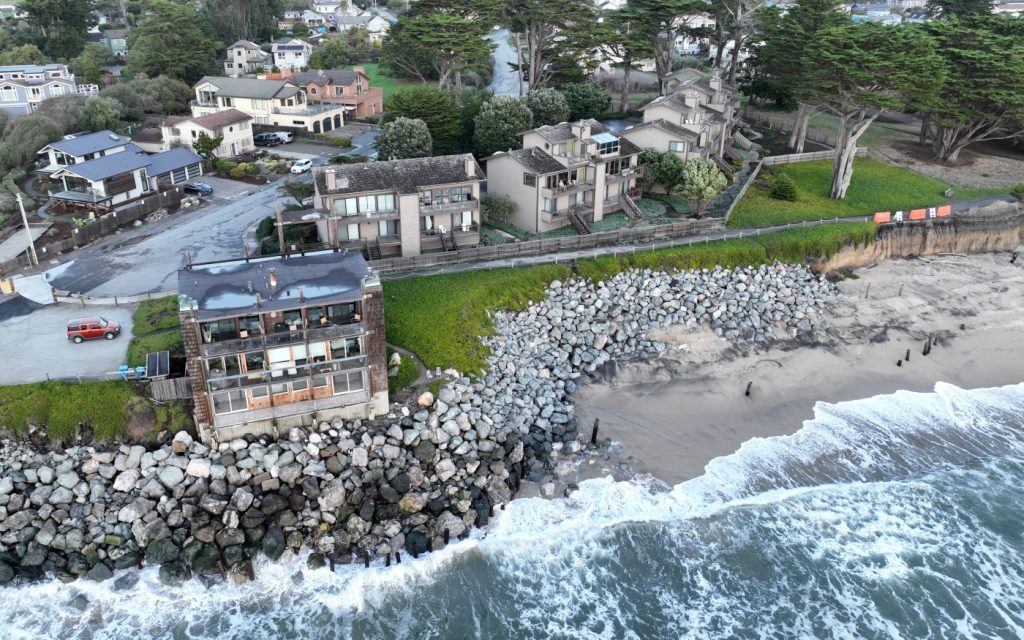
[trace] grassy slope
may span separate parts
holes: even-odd
[[[537,266],[471,272],[387,281],[384,286],[385,313],[388,341],[413,351],[430,367],[454,368],[467,373],[484,369],[487,350],[478,339],[493,332],[489,312],[505,309],[522,309],[529,300],[540,300],[548,283],[571,276],[567,268],[554,265]],[[632,267],[670,269],[705,268],[720,265],[728,267],[760,264],[777,260],[797,262],[807,257],[829,255],[849,243],[863,243],[874,238],[874,224],[853,222],[789,230],[773,234],[618,256],[610,256],[578,261],[579,274],[597,281]]]
[[[132,386],[125,382],[90,382],[76,383],[54,382],[42,382],[30,384],[0,387],[0,423],[15,433],[25,432],[29,418],[37,425],[45,425],[51,439],[69,439],[79,422],[88,421],[92,426],[96,437],[104,439],[123,433],[127,420],[126,407],[134,396]]]
[[[419,377],[419,368],[415,361],[410,358],[402,356],[397,375],[388,378],[389,394],[393,397],[396,393],[409,387]],[[389,364],[394,351],[391,348],[387,348],[387,355]]]
[[[160,299],[141,302],[133,315],[133,337],[128,349],[127,362],[129,366],[144,366],[147,353],[159,351],[170,351],[172,355],[180,355],[184,353],[180,329],[177,296],[168,296]]]
[[[371,87],[376,88],[378,87],[383,89],[385,99],[403,86],[418,84],[416,81],[400,78],[395,78],[388,76],[382,74],[379,63],[365,63],[356,65],[364,68],[366,74],[369,79]]]
[[[844,201],[829,200],[827,193],[831,178],[831,160],[771,166],[772,174],[787,174],[799,187],[799,199],[795,203],[773,199],[769,193],[771,176],[763,172],[745,195],[730,217],[729,227],[757,227],[809,220],[869,215],[877,211],[888,211],[938,205],[946,201],[944,193],[948,185],[938,180],[866,158],[856,158],[850,187]]]

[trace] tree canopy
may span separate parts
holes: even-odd
[[[426,157],[431,155],[432,141],[428,127],[423,120],[400,117],[384,124],[374,142],[374,146],[378,153],[378,159],[384,160]]]
[[[203,11],[215,30],[217,36],[224,45],[228,45],[240,39],[252,40],[257,42],[269,39],[275,31],[274,17],[282,14],[284,7],[283,0],[204,0]]]
[[[28,65],[43,64],[47,62],[47,57],[35,44],[25,44],[0,51],[0,65]]]
[[[861,135],[880,114],[888,110],[898,110],[912,104],[928,103],[944,82],[945,72],[943,60],[936,52],[936,42],[919,29],[912,27],[894,27],[871,23],[862,23],[824,29],[816,40],[807,47],[801,62],[809,68],[808,99],[839,117],[839,125],[830,196],[834,199],[843,199],[849,186],[857,143]]]
[[[433,155],[445,155],[459,152],[462,129],[459,106],[450,92],[429,86],[412,86],[403,88],[387,97],[385,103],[386,111],[390,119],[401,117],[423,120],[431,134]]]
[[[1014,18],[992,17],[966,23],[955,18],[929,23],[926,28],[938,44],[937,52],[945,62],[947,78],[936,98],[924,106],[926,114],[926,134],[936,158],[954,162],[963,148],[977,141],[1024,136],[1024,38],[1015,32]]]
[[[522,148],[521,132],[533,128],[533,117],[530,111],[521,100],[510,96],[495,96],[484,103],[475,121],[474,143],[477,154],[483,158],[496,152]]]
[[[701,158],[693,158],[683,164],[681,179],[681,185],[674,192],[687,201],[690,205],[692,211],[699,217],[710,200],[727,186],[728,182],[725,176],[712,161]]]
[[[506,0],[503,13],[502,22],[511,31],[526,37],[526,57],[524,64],[528,86],[532,90],[548,86],[559,72],[567,69],[578,70],[581,62],[585,64],[593,58],[592,38],[588,33],[598,24],[595,5],[588,0]]]
[[[198,12],[192,4],[178,4],[165,0],[153,0],[149,6],[150,10],[143,16],[137,27],[130,31],[128,37],[131,54],[128,58],[127,70],[131,73],[143,73],[149,76],[165,75],[191,84],[208,72],[221,47],[207,18]]]
[[[60,125],[46,116],[35,114],[30,114],[16,118],[5,126],[0,146],[0,168],[5,172],[15,168],[28,166],[36,157],[37,151],[48,144],[60,139],[64,134]]]
[[[597,118],[607,110],[610,104],[611,100],[601,85],[595,82],[584,82],[567,85],[563,91],[569,110],[569,119],[576,120],[590,118]]]
[[[94,84],[100,84],[103,66],[113,63],[113,54],[103,44],[87,44],[79,55],[69,61],[69,67],[78,79]]]
[[[115,130],[122,128],[122,109],[117,101],[104,97],[94,96],[88,98],[80,111],[78,125],[82,130],[97,131],[108,129]]]
[[[523,99],[524,104],[529,108],[533,116],[533,126],[537,127],[545,125],[557,124],[568,120],[570,115],[569,105],[564,95],[553,88],[541,88],[530,92]]]
[[[87,32],[96,22],[91,0],[20,0],[17,7],[28,15],[26,22],[40,35],[39,44],[51,59],[69,59],[79,55],[87,39]]]

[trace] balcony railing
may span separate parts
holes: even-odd
[[[551,153],[557,159],[563,159],[569,164],[576,164],[589,162],[591,158],[590,154],[583,154],[575,153],[571,154],[567,153]]]
[[[302,105],[278,107],[273,107],[272,111],[274,114],[306,116],[318,114],[342,108],[337,105],[318,103],[308,103]]]
[[[272,333],[203,344],[201,348],[205,357],[228,355],[251,351],[255,351],[298,343],[324,341],[336,338],[356,336],[365,332],[361,322],[355,322],[341,325],[330,324],[320,327],[298,328],[294,330],[280,331]]]
[[[574,211],[582,215],[593,213],[594,209],[594,205],[591,203],[586,203],[584,204],[574,205],[570,207],[553,212],[542,211],[542,219],[549,222],[562,219],[567,218],[570,212]]]
[[[464,234],[471,234],[479,232],[479,225],[475,223],[470,225],[457,225],[452,228],[445,228],[443,232],[437,228],[426,230],[421,229],[421,236],[428,238],[439,237],[452,231],[456,236]]]
[[[553,194],[559,195],[592,189],[595,184],[593,179],[587,179],[589,180],[573,182],[569,184],[552,187],[546,187],[544,188]]]
[[[254,371],[228,376],[210,377],[206,383],[211,393],[230,389],[251,387],[288,382],[300,379],[363,368],[367,367],[367,358],[364,354],[348,358],[305,364],[287,368]]]
[[[643,175],[643,167],[633,167],[635,168],[622,169],[618,174],[609,174],[606,178],[607,181],[616,181],[637,178]]]
[[[354,214],[343,214],[336,212],[331,215],[342,221],[356,222],[362,220],[374,220],[387,219],[399,217],[400,211],[396,208],[388,210],[369,212],[361,212]]]
[[[447,211],[461,211],[477,209],[479,206],[479,201],[473,198],[460,201],[455,201],[444,203],[420,204],[419,208],[421,214],[428,214]]]
[[[216,102],[197,100],[190,100],[190,107],[213,108],[218,108],[219,106]]]

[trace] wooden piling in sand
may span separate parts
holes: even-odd
[[[598,436],[599,424],[599,418],[595,418],[592,431],[591,438],[591,444],[596,446]]]
[[[896,364],[897,364],[897,367],[901,367],[902,366],[903,360],[901,359],[899,359]]]
[[[443,541],[446,546],[449,542],[450,537],[450,533],[449,529],[445,528],[443,532]]]
[[[246,559],[245,567],[246,573],[250,581],[255,581],[255,573],[253,563],[251,557]],[[332,572],[333,570],[333,553],[332,555]]]
[[[364,568],[369,568],[370,564],[370,557],[368,551],[363,551]]]
[[[401,552],[397,551],[395,553],[395,558],[396,564],[400,564],[401,562],[401,558],[400,553]]]
[[[746,386],[745,392],[745,396],[748,397],[751,395],[752,387],[752,381],[751,382],[750,380]]]
[[[335,553],[332,551],[328,556],[329,566],[332,573],[335,571]]]
[[[911,361],[910,360],[910,349],[907,349],[906,351],[904,360],[907,362]]]
[[[388,552],[385,557],[385,566],[390,568],[391,564],[391,554],[392,553]]]

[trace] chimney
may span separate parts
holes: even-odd
[[[722,90],[722,80],[720,74],[716,72],[709,81],[709,86],[713,91],[718,92]]]
[[[358,66],[354,66],[353,69],[354,72],[366,75],[365,68],[366,67]]]
[[[468,177],[476,177],[476,163],[474,159],[471,155],[467,155],[464,160],[466,173]]]
[[[272,267],[269,270],[269,286],[272,291],[276,290],[277,286],[276,268]]]
[[[591,137],[591,125],[586,121],[581,119],[580,121],[571,125],[571,131],[573,135],[579,139],[585,139]]]
[[[691,109],[696,109],[698,105],[698,97],[696,93],[692,91],[685,94],[684,98],[684,102],[685,106]]]
[[[325,181],[326,187],[328,191],[334,191],[337,187],[336,170],[332,168],[325,169]]]

